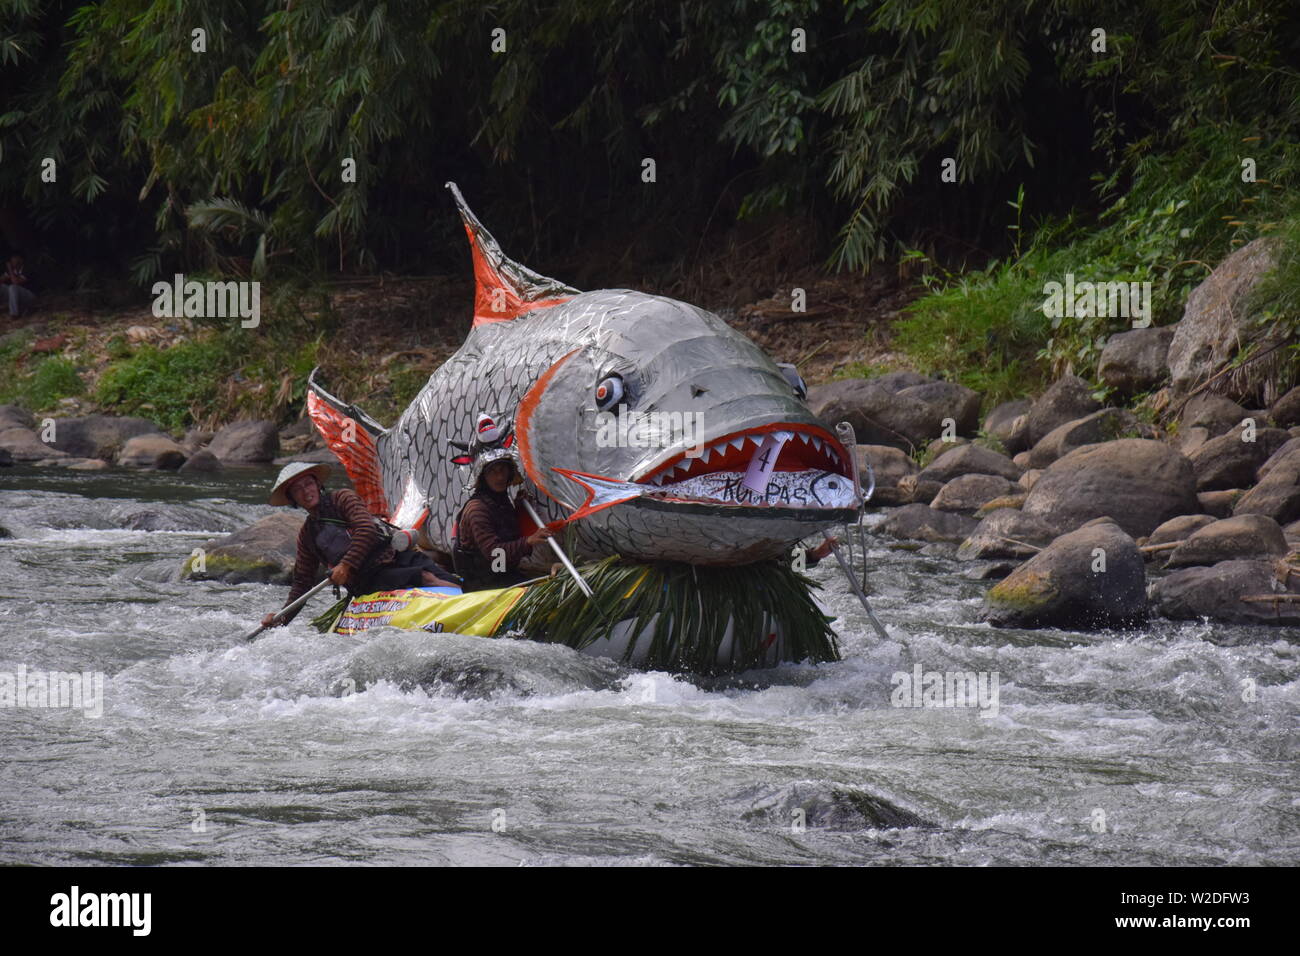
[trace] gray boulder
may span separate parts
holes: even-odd
[[[1196,476],[1198,492],[1246,487],[1254,483],[1258,469],[1290,439],[1288,433],[1282,429],[1263,428],[1253,433],[1253,441],[1243,440],[1249,433],[1242,429],[1233,429],[1221,436],[1211,439],[1188,456]]]
[[[887,373],[867,380],[874,386],[894,394],[911,387],[928,384],[936,380],[912,371],[902,370]]]
[[[1102,351],[1098,367],[1098,378],[1123,395],[1129,396],[1148,391],[1160,385],[1168,375],[1167,356],[1175,331],[1173,327],[1152,328],[1121,332],[1110,337]]]
[[[1180,431],[1196,427],[1203,427],[1207,429],[1210,437],[1216,437],[1240,426],[1248,416],[1247,410],[1240,405],[1220,395],[1205,392],[1192,397],[1183,408],[1179,416]],[[1263,426],[1263,421],[1256,420],[1256,427]]]
[[[913,503],[892,511],[887,519],[877,526],[877,532],[899,538],[935,542],[948,542],[960,544],[971,534],[978,524],[973,518],[951,512],[936,511],[923,504]]]
[[[1189,457],[1198,449],[1208,442],[1212,437],[1208,428],[1200,425],[1186,428],[1180,428],[1173,442],[1174,447],[1182,454]]]
[[[1036,518],[1016,509],[1004,508],[992,512],[984,517],[958,549],[957,558],[964,560],[991,559],[1027,559],[1036,554],[1055,538],[1050,528]]]
[[[995,438],[1010,450],[1006,443],[1018,418],[1027,414],[1033,403],[1028,399],[1018,399],[999,404],[992,409],[986,417],[983,424],[983,431],[990,436]]]
[[[1300,517],[1300,450],[1295,450],[1273,462],[1267,476],[1238,500],[1234,506],[1233,515],[1260,514],[1270,517],[1280,525],[1288,523]]]
[[[1217,373],[1246,345],[1260,338],[1260,331],[1252,321],[1252,311],[1246,307],[1246,298],[1260,277],[1274,266],[1276,242],[1260,237],[1229,255],[1188,295],[1183,317],[1176,327],[1167,355],[1173,392],[1185,395]]]
[[[1216,519],[1226,518],[1231,516],[1236,503],[1244,493],[1240,488],[1206,492],[1198,492],[1197,497],[1200,508],[1203,513]]]
[[[1273,452],[1270,456],[1257,470],[1255,477],[1255,481],[1264,481],[1274,465],[1300,448],[1300,438],[1289,438],[1284,444]]]
[[[9,451],[3,448],[0,448],[0,467],[8,467],[14,464],[13,458]]]
[[[997,627],[1037,628],[1042,627],[1073,628],[1124,627],[1145,621],[1147,614],[1144,562],[1133,539],[1111,520],[1100,520],[1060,537],[994,587],[986,594],[985,620]]]
[[[180,467],[179,471],[184,474],[199,473],[207,473],[219,471],[223,468],[220,460],[208,450],[201,449],[194,452]]]
[[[1210,515],[1198,514],[1196,515],[1182,515],[1168,520],[1155,529],[1143,543],[1149,546],[1184,541],[1199,529],[1214,523],[1216,519]]]
[[[930,503],[931,508],[938,511],[973,512],[995,499],[1003,498],[1021,491],[1020,486],[1000,476],[983,474],[966,474],[954,479],[946,484]]]
[[[943,416],[940,411],[927,403],[890,392],[865,380],[850,379],[815,386],[809,390],[808,404],[813,413],[832,429],[839,421],[847,421],[853,426],[859,443],[891,445],[909,452],[940,434]]]
[[[1078,447],[1114,440],[1129,432],[1136,431],[1139,423],[1130,411],[1116,408],[1106,408],[1079,419],[1065,423],[1052,430],[1029,451],[1030,468],[1044,469],[1053,462]]]
[[[31,413],[16,405],[0,405],[0,432],[11,428],[34,429],[35,421]]]
[[[14,462],[34,462],[56,458],[68,457],[65,453],[41,441],[37,433],[29,428],[12,427],[0,431],[0,448],[7,452]]]
[[[1202,565],[1212,565],[1222,561],[1240,558],[1255,558],[1284,555],[1288,550],[1282,528],[1271,517],[1255,514],[1246,514],[1212,522],[1192,533],[1170,556],[1167,567],[1172,568]]]
[[[1270,417],[1277,426],[1284,428],[1288,428],[1300,425],[1300,385],[1290,390],[1274,403],[1270,411]],[[4,409],[0,409],[1,415]]]
[[[1027,492],[1032,489],[1034,485],[1043,473],[1043,469],[1028,469],[1021,476],[1018,482]]]
[[[214,432],[196,429],[190,429],[185,435],[180,444],[187,454],[192,455],[197,451],[210,443],[214,436]]]
[[[1023,510],[1039,517],[1059,532],[1067,532],[1096,517],[1110,516],[1131,536],[1145,536],[1171,517],[1199,512],[1194,475],[1189,461],[1165,444],[1148,439],[1122,439],[1111,442],[1078,448],[1051,464],[1030,491]]]
[[[175,470],[181,467],[186,460],[186,454],[180,445],[164,434],[157,433],[136,436],[128,439],[119,453],[116,462],[118,466],[159,470]]]
[[[1300,594],[1300,575],[1279,576],[1275,562],[1266,560],[1230,560],[1208,567],[1199,567],[1177,570],[1155,582],[1151,589],[1152,608],[1157,613],[1172,620],[1200,620],[1206,618],[1227,623],[1280,625],[1289,626],[1300,625],[1300,602],[1266,600],[1270,597]],[[1264,600],[1245,600],[1249,598],[1264,598]]]
[[[898,449],[887,445],[869,445],[857,444],[854,449],[858,459],[860,473],[865,481],[867,472],[866,466],[870,465],[875,474],[876,489],[869,504],[876,505],[895,506],[910,502],[910,492],[906,496],[898,486],[903,478],[916,474],[918,467],[911,457]]]
[[[967,444],[944,452],[919,473],[919,479],[946,483],[965,474],[996,475],[1016,482],[1023,473],[1023,469],[1005,456],[979,445]]]
[[[182,568],[182,580],[215,580],[231,583],[255,582],[289,584],[296,555],[296,539],[305,517],[300,510],[273,513],[238,531],[206,543],[201,547],[204,552],[202,569],[193,556],[187,558]]]
[[[113,460],[130,438],[158,432],[158,426],[152,422],[142,418],[98,415],[54,419],[53,447],[70,456],[94,459]]]
[[[919,400],[937,410],[942,419],[952,419],[958,434],[974,435],[979,426],[979,411],[982,397],[976,392],[959,384],[942,381],[934,381],[905,388],[898,392],[897,396]]]
[[[1081,378],[1068,375],[1057,380],[1033,404],[1027,416],[1025,440],[1027,449],[1037,444],[1054,429],[1068,422],[1083,418],[1100,409],[1102,405],[1092,396],[1092,388]]]
[[[270,463],[277,457],[279,449],[279,435],[275,425],[268,421],[240,421],[225,426],[215,435],[207,449],[224,463]]]

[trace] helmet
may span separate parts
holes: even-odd
[[[286,486],[297,478],[304,474],[314,474],[321,483],[327,478],[331,471],[330,465],[324,463],[294,462],[285,466],[277,477],[271,491],[269,503],[273,505],[289,505],[293,503],[288,496]]]
[[[476,433],[469,443],[451,442],[460,452],[452,457],[452,463],[470,466],[465,490],[472,494],[476,491],[479,479],[490,464],[499,461],[508,461],[514,468],[513,484],[521,484],[523,480],[510,418],[497,419],[486,413],[481,413],[477,422]]]

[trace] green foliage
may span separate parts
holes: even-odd
[[[0,404],[15,404],[32,411],[39,411],[53,407],[62,398],[79,396],[85,392],[85,385],[74,363],[62,357],[52,356],[41,359],[25,372],[0,352],[0,364],[9,365],[5,381],[0,386]]]
[[[163,351],[148,345],[140,347],[131,358],[112,363],[99,380],[94,397],[97,402],[112,406],[123,414],[143,414],[171,431],[181,430],[201,416],[203,406],[221,391],[221,385],[232,376],[240,365],[245,352],[234,332],[181,343]]]

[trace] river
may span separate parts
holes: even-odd
[[[1159,621],[1135,632],[1084,632],[994,630],[978,620],[984,588],[948,550],[866,538],[872,603],[891,637],[877,638],[831,560],[811,571],[842,640],[843,661],[706,680],[632,671],[552,645],[384,630],[356,638],[317,634],[302,617],[248,645],[238,638],[284,598],[285,587],[178,582],[175,573],[192,548],[271,511],[262,502],[271,472],[226,472],[214,476],[7,468],[0,475],[0,580],[0,675],[52,671],[103,672],[102,716],[68,708],[0,708],[0,863],[49,864],[1083,864],[1295,864],[1300,861],[1297,760],[1300,660],[1298,631]],[[996,707],[895,707],[895,674],[922,671],[996,673]],[[135,530],[141,511],[166,530]]]

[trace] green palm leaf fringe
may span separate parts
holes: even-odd
[[[736,567],[703,567],[677,563],[640,564],[613,557],[582,567],[582,575],[595,594],[589,601],[567,574],[532,585],[504,619],[496,635],[522,631],[529,639],[562,644],[580,650],[608,635],[617,622],[631,619],[637,640],[629,644],[624,660],[630,660],[651,627],[644,668],[708,674],[723,669],[735,672],[759,665],[765,656],[765,641],[775,627],[780,627],[788,661],[830,662],[841,659],[836,636],[810,593],[820,585],[777,560]],[[719,665],[718,654],[730,621],[735,623],[729,666]]]
[[[352,594],[346,594],[323,612],[310,621],[310,625],[322,633],[328,632],[336,620],[346,609],[353,598]]]

